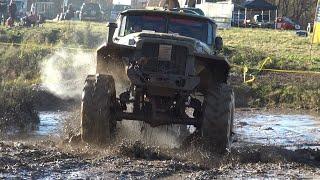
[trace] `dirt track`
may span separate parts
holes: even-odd
[[[265,141],[258,136],[253,136],[242,129],[253,131],[261,129],[256,134],[270,132],[278,135],[280,131],[263,126],[259,126],[258,122],[251,120],[261,116],[264,117],[262,112],[238,111],[236,115],[236,125],[237,129],[232,153],[223,156],[207,153],[194,146],[187,148],[162,148],[144,145],[138,142],[128,140],[119,142],[111,147],[90,147],[85,144],[72,145],[63,141],[64,136],[57,125],[66,122],[44,124],[40,124],[39,129],[30,133],[24,133],[24,136],[1,137],[0,150],[0,177],[45,178],[85,178],[92,177],[96,178],[143,179],[161,178],[170,179],[201,179],[226,178],[320,178],[320,152],[315,150],[298,148],[302,146],[294,146],[296,142],[290,143],[290,138],[300,137],[301,143],[313,148],[319,147],[319,139],[313,139],[315,146],[310,146],[310,136],[304,137],[305,131],[297,134],[293,131],[287,131],[288,136],[287,141],[272,144],[271,141]],[[56,119],[63,121],[70,118],[63,111],[61,116],[53,115]],[[40,119],[45,123],[44,118],[52,118],[49,113],[40,114]],[[319,134],[317,127],[309,130]],[[282,127],[281,123],[275,126],[268,124],[274,127]],[[312,124],[308,121],[309,126],[317,126]],[[297,150],[288,150],[289,147]],[[286,116],[292,120],[292,116]],[[261,121],[266,121],[262,117]],[[298,115],[297,119],[302,118]],[[310,116],[301,116],[307,118]],[[274,121],[268,121],[267,124]]]

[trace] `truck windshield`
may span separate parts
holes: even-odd
[[[151,31],[163,33],[180,34],[178,35],[194,38],[199,40],[205,43],[210,44],[212,43],[209,37],[212,37],[211,33],[213,32],[212,27],[209,22],[183,18],[175,17],[171,17],[173,18],[168,17],[152,15],[132,15],[128,16],[124,16],[122,22],[122,23],[126,27],[119,32],[121,36],[127,35],[133,33],[145,31]]]
[[[188,19],[176,18],[170,18],[168,22],[168,33],[176,33],[183,36],[190,37],[197,39],[203,42],[207,43],[207,37],[208,23],[204,23],[200,21],[192,20]]]
[[[146,30],[150,31],[161,32],[165,33],[166,24],[166,20],[164,17],[160,16],[150,16],[141,15],[137,16],[128,16],[125,18],[123,18],[127,21],[122,23],[126,23],[125,31],[125,35],[132,33],[146,31]]]

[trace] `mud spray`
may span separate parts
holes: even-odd
[[[87,75],[90,74],[94,74],[95,72],[96,61],[94,57],[94,53],[90,53],[79,51],[70,51],[60,50],[43,62],[41,69],[41,77],[43,85],[52,93],[57,96],[64,99],[67,98],[80,98],[82,93],[82,88]]]
[[[95,74],[96,64],[95,53],[93,52],[73,51],[59,50],[43,62],[41,68],[41,77],[43,85],[48,91],[63,99],[80,99],[82,94],[82,90],[87,74]],[[144,123],[136,121],[123,121],[118,123],[118,139],[142,140],[146,144],[172,148],[179,147],[183,138],[187,133],[186,128],[178,125],[164,126],[153,128]],[[117,95],[118,94],[125,91],[128,87],[127,83],[120,83],[117,79],[117,74],[115,78]],[[80,125],[80,116],[73,116],[72,120],[68,120],[71,122],[64,122],[69,126],[76,124]],[[71,113],[80,113],[80,104],[78,109]],[[71,131],[74,133],[75,129],[79,129],[79,127],[73,127]],[[65,128],[70,132],[70,127]]]

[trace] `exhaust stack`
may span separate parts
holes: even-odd
[[[113,43],[113,36],[115,31],[117,27],[117,24],[115,23],[110,23],[106,26],[108,27],[108,37],[107,42],[109,43]]]

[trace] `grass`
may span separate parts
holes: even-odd
[[[106,24],[98,23],[76,22],[67,21],[63,22],[46,22],[43,27],[24,28],[20,27],[10,28],[0,27],[0,102],[6,102],[1,104],[0,109],[0,117],[7,112],[16,112],[16,110],[31,111],[27,107],[31,107],[33,94],[30,88],[32,84],[41,83],[39,65],[45,58],[49,56],[58,48],[72,47],[73,48],[85,48],[94,49],[104,42],[107,36],[107,29]],[[271,58],[272,62],[266,64],[266,68],[307,70],[320,71],[320,46],[316,45],[312,47],[312,58],[310,58],[310,51],[309,38],[298,37],[292,31],[282,31],[255,29],[245,29],[233,28],[228,30],[219,31],[219,35],[223,37],[225,44],[224,52],[232,63],[240,65],[247,65],[254,68],[261,66],[261,61],[267,57]],[[258,75],[257,80],[249,86],[241,84],[235,86],[236,91],[240,90],[244,88],[249,88],[253,97],[249,104],[251,107],[262,106],[284,106],[292,108],[300,108],[315,109],[320,107],[319,79],[312,82],[306,78],[306,83],[303,79],[297,84],[294,78],[283,78],[279,80],[276,75],[272,76],[271,80],[262,78]],[[241,74],[240,70],[234,70],[239,76]],[[248,73],[260,73],[251,71]],[[241,76],[238,81],[241,82]]]
[[[79,22],[75,22],[65,21],[63,22],[50,22],[46,23],[41,27],[26,28],[22,27],[8,28],[0,27],[0,42],[11,43],[27,44],[31,44],[57,46],[66,46],[64,45],[88,48],[94,48],[101,44],[106,38],[107,32],[107,28],[105,24],[97,23]]]
[[[267,29],[233,28],[232,29],[219,31],[219,35],[223,37],[226,46],[224,50],[226,55],[228,55],[231,62],[240,65],[247,65],[250,67],[258,67],[263,59],[270,57],[273,62],[266,64],[266,68],[284,69],[303,70],[320,71],[320,45],[316,45],[310,46],[310,37],[298,37],[294,31],[284,31]]]
[[[314,71],[320,72],[320,45],[310,45],[310,38],[296,36],[294,31],[284,31],[265,29],[254,29],[232,28],[233,29],[219,31],[219,35],[223,37],[225,46],[224,52],[228,57],[231,63],[242,66],[245,65],[252,68],[259,68],[264,60],[269,57],[272,59],[265,64],[264,68],[291,70]],[[249,87],[252,98],[249,104],[253,107],[281,107],[299,109],[312,109],[319,110],[320,104],[320,75],[310,75],[281,73],[259,72],[256,70],[249,70],[248,74],[255,74],[256,80],[249,85],[238,84],[234,86],[236,90],[242,92]],[[239,76],[242,75],[241,70],[236,68],[232,70]],[[239,81],[241,81],[242,77],[239,77]]]

